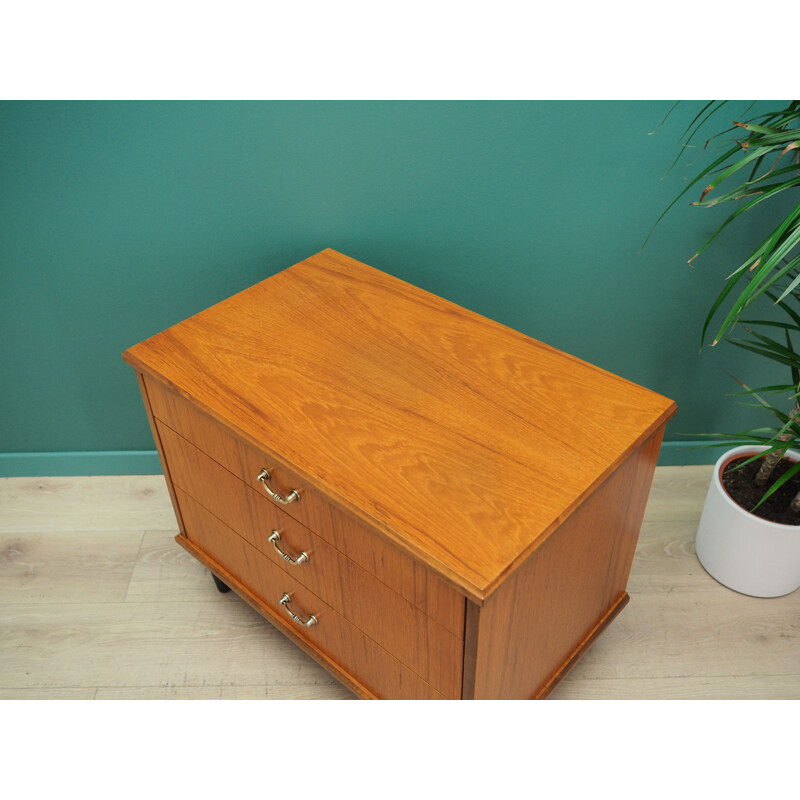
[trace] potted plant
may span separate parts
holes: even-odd
[[[757,352],[790,368],[791,383],[768,386],[755,390],[743,384],[741,393],[752,397],[773,419],[773,425],[736,434],[715,434],[729,449],[718,459],[713,471],[695,542],[696,554],[706,571],[721,583],[739,592],[760,597],[772,597],[787,594],[800,587],[800,450],[797,395],[800,384],[800,358],[794,352],[792,333],[800,332],[800,316],[790,306],[785,306],[790,322],[756,320],[747,328],[748,336],[741,339],[726,337],[732,344]],[[757,325],[782,327],[786,344],[755,330]],[[771,394],[788,397],[793,406],[788,414],[765,397]]]
[[[800,204],[787,203],[788,212],[777,212],[775,228],[733,269],[707,315],[701,336],[704,341],[713,319],[723,315],[712,346],[724,338],[731,343],[788,367],[792,382],[751,389],[743,383],[742,390],[775,419],[772,425],[736,434],[714,434],[730,449],[717,460],[696,537],[696,553],[702,565],[719,582],[742,593],[764,597],[780,596],[800,588],[800,362],[792,337],[800,328]],[[785,191],[800,188],[800,100],[791,102],[748,119],[731,120],[730,126],[708,138],[703,149],[731,139],[723,154],[701,168],[663,214],[693,189],[703,188],[693,206],[708,207],[727,202],[739,204],[690,260],[697,258],[726,227],[766,200],[778,197],[781,203],[799,193]],[[689,147],[705,124],[728,105],[725,101],[711,101],[699,112],[685,133],[684,147]],[[761,306],[769,299],[781,314],[780,318],[744,319],[743,314],[757,302]],[[745,338],[731,336],[737,325],[745,326]],[[783,396],[783,406],[764,399],[769,395]]]

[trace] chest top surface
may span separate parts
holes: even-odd
[[[672,416],[676,405],[670,400],[332,250],[326,250],[130,348],[123,357],[136,368],[160,380],[246,440],[283,458],[310,484],[480,602],[638,446]]]

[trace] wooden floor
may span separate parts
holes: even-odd
[[[353,699],[353,695],[233,594],[219,595],[207,571],[172,540],[177,529],[162,476],[118,477],[0,479],[0,699],[302,699]],[[712,467],[658,467],[628,587],[632,601],[552,694],[553,699],[648,699],[759,698],[800,699],[800,591],[778,599],[755,599],[725,589],[706,574],[694,555],[693,541]]]

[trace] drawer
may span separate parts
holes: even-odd
[[[448,699],[359,630],[307,588],[277,567],[245,540],[228,528],[181,489],[176,489],[189,541],[195,544],[198,548],[248,589],[302,639],[338,665],[376,696],[403,699]],[[294,621],[289,615],[289,609],[305,621],[312,613],[318,624],[308,627]],[[280,604],[285,593],[291,596],[291,602],[287,607]],[[460,697],[460,688],[449,697]]]
[[[403,597],[357,565],[241,481],[163,424],[158,423],[158,430],[174,485],[190,496],[234,532],[246,540],[278,569],[306,587],[340,613],[351,623],[446,695],[454,695],[460,690],[463,640],[444,628]],[[288,564],[269,541],[270,534],[276,530],[282,535],[280,545],[296,554],[306,552],[308,560],[296,565]]]
[[[153,379],[145,376],[144,381],[153,416],[176,432],[259,493],[272,505],[300,522],[360,566],[410,601],[421,610],[457,636],[463,636],[465,598],[447,583],[353,517],[338,509],[294,476],[288,468],[240,440],[224,427],[197,409],[187,400],[169,391]],[[271,470],[271,487],[285,495],[297,488],[301,501],[279,506],[270,501],[256,477],[264,467]]]

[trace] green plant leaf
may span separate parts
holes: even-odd
[[[680,139],[684,139],[707,109],[717,103],[717,107],[714,109],[698,124],[696,129],[691,133],[668,170],[662,177],[662,179],[667,176],[678,163],[685,150],[689,148],[691,141],[702,126],[709,118],[727,103],[727,101],[709,101],[697,114],[692,121],[687,127]],[[670,110],[667,115],[668,116],[680,101],[677,102]]]
[[[712,319],[723,302],[732,291],[736,284],[746,273],[740,271],[733,280],[729,279],[722,291],[715,301],[706,317],[701,334],[701,350]],[[720,340],[716,339],[713,343],[714,345]]]
[[[799,179],[778,184],[774,184],[765,189],[751,200],[741,206],[732,213],[717,229],[712,235],[692,257],[690,262],[699,256],[719,235],[731,222],[761,202],[777,194],[787,188],[791,188],[796,185],[800,185],[800,177]],[[745,269],[743,265],[740,269]]]
[[[791,367],[796,363],[794,359],[779,355],[772,350],[754,345],[748,341],[733,338],[729,338],[728,341],[735,346],[766,357],[783,365]]]
[[[796,363],[795,367],[791,367],[791,372],[794,386],[797,387],[800,385],[800,372]],[[796,356],[790,337],[788,330],[785,330],[785,336],[788,349]]]
[[[693,205],[707,208],[719,204],[743,199],[755,196],[760,201],[773,196],[787,189],[792,188],[800,184],[800,177],[795,177],[789,180],[772,183],[765,187],[758,188],[753,184],[743,184],[723,195],[710,200],[694,203]],[[758,203],[750,201],[745,209],[743,205],[739,211],[748,210]],[[797,173],[792,168],[791,173]]]
[[[722,171],[703,191],[700,198],[700,203],[708,193],[712,191],[721,182],[737,172],[753,160],[770,152],[769,148],[757,148],[752,152],[748,153],[732,165]],[[693,206],[698,203],[692,203]]]
[[[687,185],[681,192],[669,205],[659,217],[641,247],[645,247],[659,223],[675,204],[694,186],[700,181],[707,177],[709,171],[719,165],[724,164],[724,162],[738,151],[738,147],[731,149],[717,159],[708,168],[693,179]]]
[[[762,126],[751,123],[742,123],[734,121],[734,125],[738,126],[747,130],[768,135],[773,134],[780,131],[780,128],[774,127]]]
[[[770,299],[790,317],[800,330],[800,314],[790,307],[786,301],[782,301],[778,299],[777,295],[770,291],[765,291],[765,295]],[[794,260],[800,265],[800,258]],[[798,299],[795,295],[793,299]]]
[[[797,361],[797,356],[790,346],[788,347],[765,335],[759,333],[753,329],[747,329],[750,334],[764,347],[776,353],[784,356],[795,362]]]
[[[698,200],[691,204],[706,207],[725,202],[738,204],[690,259],[690,264],[731,224],[765,200],[791,189],[800,188],[800,157],[793,157],[788,165],[780,162],[791,152],[800,153],[800,101],[793,100],[783,107],[751,115],[738,114],[732,128],[712,134],[702,149],[722,150],[722,154],[698,169],[653,226],[653,231],[665,214],[689,191],[702,182],[706,184]],[[800,258],[795,249],[800,243],[800,204],[784,216],[782,212],[776,226],[728,277],[706,316],[701,335],[701,349],[714,319],[721,311],[723,319],[713,343],[717,344],[741,319],[745,310],[764,293],[788,313],[788,303],[800,308]],[[790,360],[790,369],[800,370],[789,340],[786,348],[772,340],[760,339],[756,342],[739,340],[736,345],[752,349],[757,343],[756,353],[778,360]],[[707,122],[724,107],[726,101],[707,101],[694,117],[684,133],[683,147],[675,163]],[[729,131],[747,132],[746,138],[729,136]],[[790,327],[785,323],[774,327],[783,327],[785,337]],[[800,320],[790,314],[789,318],[800,326]],[[743,182],[742,177],[749,172],[749,178]],[[749,280],[741,282],[746,274]]]
[[[665,123],[675,109],[677,108],[681,101],[679,100],[673,103],[673,104],[667,112],[661,122],[657,125],[655,129],[648,134],[650,135],[655,134]]]
[[[760,258],[756,272],[733,304],[714,341],[719,341],[747,306],[771,286],[793,267],[784,266],[771,280],[765,280],[769,274],[785,256],[800,240],[800,203],[788,216],[757,250],[754,255]],[[737,271],[741,276],[743,268],[754,258],[752,257]],[[788,292],[784,292],[779,299],[784,299]]]
[[[728,396],[735,397],[749,395],[755,393],[763,394],[774,393],[781,393],[785,392],[790,393],[794,391],[795,387],[788,384],[781,384],[779,385],[775,385],[760,387],[753,389],[746,389],[740,392],[729,393]]]
[[[785,432],[790,427],[796,424],[795,420],[791,419],[790,416],[780,409],[769,403],[761,397],[758,390],[753,390],[740,380],[734,377],[734,380],[742,386],[746,391],[745,393],[750,395],[758,402],[759,406],[752,404],[743,404],[755,407],[763,407],[770,411],[779,421],[782,427],[773,436],[777,436]],[[800,432],[800,426],[797,431]]]
[[[788,323],[771,320],[749,320],[741,319],[739,323],[746,326],[757,325],[765,327],[773,327],[788,330],[797,331],[799,327],[794,323]]]

